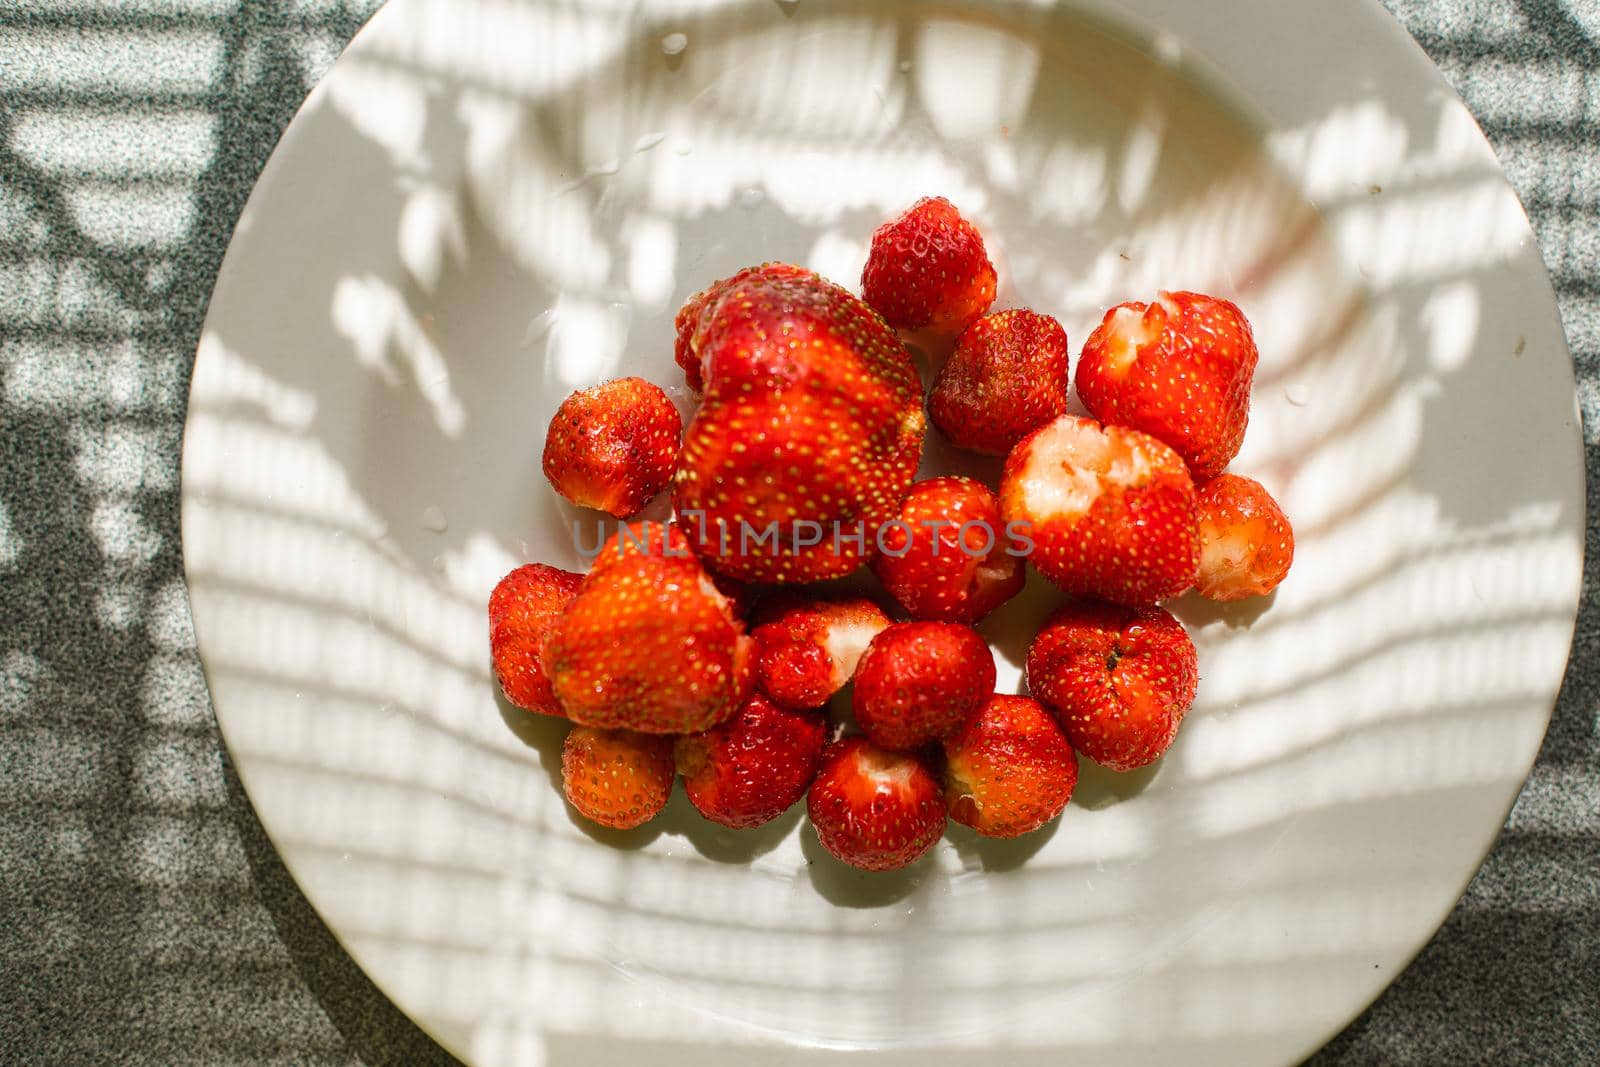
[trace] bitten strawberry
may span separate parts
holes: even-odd
[[[993,654],[984,638],[968,626],[939,622],[895,623],[874,638],[858,665],[851,703],[858,726],[881,748],[908,750],[940,739],[957,730],[993,693],[997,674]]]
[[[1289,571],[1294,556],[1294,539],[1291,524],[1277,503],[1260,483],[1246,477],[1225,473],[1201,487],[1198,499],[1198,519],[1201,542],[1199,571],[1195,589],[1201,596],[1220,601],[1230,601],[1269,593],[1280,584]]]
[[[955,734],[945,741],[945,799],[949,817],[989,837],[1010,838],[1034,831],[1061,813],[1071,798],[1078,776],[1077,757],[1059,725],[1039,703],[1026,697],[997,694]]]
[[[492,668],[507,700],[516,706],[542,714],[560,716],[564,714],[555,697],[542,664],[543,644],[561,611],[576,592],[584,576],[535,562],[517,568],[501,579],[492,592],[488,604]]]
[[[730,720],[706,732],[677,738],[674,757],[691,803],[710,821],[736,829],[755,828],[777,817],[804,796],[816,774],[829,726],[820,710],[788,710],[758,694],[753,694]]]
[[[599,824],[616,829],[630,829],[649,821],[663,809],[670,795],[674,778],[673,741],[669,738],[624,731],[575,726],[568,734],[563,747],[562,768],[563,788],[567,799],[582,815]]]
[[[1001,512],[1008,525],[1019,522],[1035,546],[1030,558],[1040,572],[1067,592],[1131,604],[1149,603],[1181,593],[1192,585],[1198,567],[1199,541],[1196,525],[1196,491],[1182,459],[1171,448],[1142,432],[1066,414],[1030,434],[1008,455],[1001,478]]]
[[[1194,698],[1198,681],[1196,649],[1181,625],[1166,611],[1157,607],[1132,608],[1081,600],[1058,611],[1034,639],[1026,659],[1027,684],[1032,695],[1055,711],[1073,746],[1085,756],[1114,771],[1132,770],[1155,761],[1167,750]]]
[[[983,316],[962,333],[954,351],[937,376],[927,404],[931,420],[954,444],[983,454],[1004,455],[1029,432],[1065,412],[1070,381],[1066,333],[1055,319],[1026,309],[1014,309]]]
[[[1173,447],[1187,462],[1197,482],[1219,475],[1240,449],[1247,425],[1250,390],[1259,355],[1251,329],[1241,310],[1230,301],[1190,292],[1163,292],[1150,304],[1131,302],[1111,309],[1086,343],[1076,370],[1076,388],[1085,406],[1101,421],[1140,429]]]
[[[950,202],[939,196],[921,199],[899,217],[880,226],[874,233],[862,280],[863,297],[894,328],[914,330],[928,327],[956,334],[984,313],[994,300],[997,278],[979,233]]]
[[[913,484],[895,521],[885,526],[876,540],[880,550],[869,565],[887,591],[915,618],[973,624],[1020,591],[1025,581],[1024,544],[1007,534],[995,495],[980,483],[965,477],[938,477]]]
[[[824,751],[821,768],[807,795],[807,812],[824,849],[843,862],[867,871],[885,871],[907,866],[931,849],[943,832],[946,820],[939,781],[916,757],[882,750],[863,737],[853,736],[837,740]]]
[[[572,502],[623,518],[637,513],[668,484],[678,454],[683,424],[677,408],[660,388],[638,377],[616,379],[572,394],[559,407],[549,427],[543,453],[543,470],[555,491]]]
[[[859,659],[872,639],[890,625],[890,619],[875,603],[864,598],[833,600],[780,596],[762,605],[752,634],[757,656],[757,684],[774,701],[789,708],[814,708],[823,705],[852,679]]]
[[[853,295],[811,273],[782,263],[745,270],[693,298],[679,315],[679,352],[703,387],[704,401],[688,428],[674,478],[674,502],[686,532],[709,569],[746,581],[801,582],[841,576],[857,568],[866,556],[874,529],[894,513],[918,466],[925,426],[920,381],[903,344],[873,311]]]
[[[555,624],[545,644],[544,665],[560,705],[575,722],[594,726],[670,734],[700,732],[730,717],[748,695],[752,677],[753,646],[730,606],[695,558],[667,555],[673,539],[656,536],[653,551],[640,551],[619,535],[609,542]]]

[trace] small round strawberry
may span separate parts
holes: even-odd
[[[928,327],[957,334],[986,311],[995,298],[997,277],[978,231],[943,197],[922,198],[899,217],[880,226],[874,233],[862,280],[863,298],[894,328],[913,330]]]
[[[970,325],[961,335],[953,353],[938,374],[928,400],[929,415],[936,426],[956,445],[981,454],[1004,455],[1032,430],[1066,412],[1069,383],[1068,341],[1064,330],[1055,319],[1023,308],[989,314]]]
[[[626,731],[576,726],[567,734],[562,759],[563,790],[568,801],[583,815],[598,824],[617,829],[632,829],[655,817],[667,803],[675,776],[672,739]]]
[[[1029,692],[1056,712],[1073,746],[1087,757],[1112,770],[1127,771],[1152,763],[1167,750],[1194,698],[1198,680],[1196,649],[1178,620],[1160,607],[1134,608],[1082,600],[1060,609],[1033,640],[1025,662]]]
[[[891,624],[889,617],[873,602],[864,598],[833,600],[781,596],[763,604],[751,636],[755,643],[757,684],[773,700],[789,708],[804,709],[822,706],[854,677],[858,661],[872,639]]]
[[[606,546],[553,627],[544,647],[544,665],[559,703],[573,721],[591,726],[664,734],[700,732],[731,716],[748,694],[752,678],[753,645],[726,599],[695,558],[668,554],[674,542],[671,534],[655,537],[651,552],[638,550],[621,533]]]
[[[966,477],[939,477],[915,483],[902,504],[896,521],[885,525],[877,540],[879,551],[870,562],[871,569],[888,592],[915,618],[973,624],[1023,589],[1026,565],[1020,543],[1008,534],[1002,522],[997,497],[984,485]]]
[[[678,453],[682,434],[682,416],[659,386],[631,376],[572,393],[558,409],[550,425],[543,452],[543,471],[555,490],[573,503],[623,517],[635,514],[668,485]]]
[[[824,751],[820,769],[807,795],[807,812],[823,847],[842,862],[866,871],[885,871],[907,866],[931,849],[943,832],[946,820],[939,781],[917,757],[883,750],[861,736],[850,736],[834,742]]]
[[[893,624],[873,639],[858,664],[851,704],[858,725],[876,744],[888,749],[907,750],[939,740],[958,729],[993,693],[997,674],[993,654],[984,638],[968,626],[939,622],[914,622]]]
[[[1294,539],[1291,524],[1277,503],[1258,481],[1226,472],[1199,488],[1198,520],[1201,543],[1196,591],[1204,597],[1222,602],[1270,593],[1286,577],[1294,556]]]
[[[691,803],[709,820],[734,829],[755,828],[777,817],[803,797],[815,776],[828,732],[827,720],[818,709],[803,711],[784,708],[759,694],[753,694],[730,720],[706,732],[678,737],[673,753]]]
[[[686,431],[673,482],[674,506],[686,533],[709,569],[743,581],[790,583],[839,577],[856,570],[867,557],[873,531],[893,514],[919,463],[926,422],[920,379],[903,343],[872,309],[852,294],[812,273],[786,264],[768,264],[725,279],[691,300],[679,316],[679,360],[703,388],[703,402]]]
[[[509,703],[537,713],[558,716],[564,714],[553,692],[542,663],[543,644],[562,610],[575,594],[584,576],[538,563],[520,566],[502,578],[493,590],[488,603],[491,659],[494,673]]]
[[[1247,425],[1250,390],[1259,355],[1249,323],[1238,307],[1229,301],[1192,292],[1163,292],[1150,304],[1130,302],[1111,309],[1085,344],[1076,372],[1076,387],[1084,405],[1101,421],[1137,428],[1169,444],[1186,460],[1197,482],[1220,474],[1240,449]]]
[[[1198,565],[1199,539],[1196,523],[1196,491],[1184,462],[1171,448],[1145,433],[1118,426],[1103,426],[1091,419],[1065,415],[1031,433],[1008,455],[1001,478],[1001,512],[1009,528],[1020,530],[1033,543],[1030,558],[1037,570],[1067,592],[1131,604],[1151,603],[1181,593],[1192,586]]]
[[[1026,697],[997,694],[957,732],[945,741],[945,800],[950,818],[988,837],[1010,838],[1034,831],[1061,813],[1071,798],[1078,776],[1077,757],[1059,725],[1037,701]]]

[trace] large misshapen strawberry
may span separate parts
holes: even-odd
[[[752,681],[753,645],[725,598],[695,557],[670,555],[677,536],[669,531],[649,542],[653,550],[638,551],[631,540],[614,535],[555,624],[544,647],[544,665],[557,699],[572,721],[588,725],[661,734],[704,731],[729,717],[745,699]]]
[[[1001,478],[1001,512],[1008,525],[1023,524],[1034,546],[1030,558],[1037,570],[1067,592],[1130,604],[1145,604],[1180,594],[1193,584],[1199,559],[1195,488],[1183,461],[1174,450],[1149,435],[1119,426],[1103,426],[1092,420],[1066,414],[1029,435],[1008,455]]]
[[[945,198],[927,196],[874,232],[862,279],[863,298],[895,328],[913,330],[928,328],[957,334],[986,311],[995,299],[997,277],[978,230]]]
[[[1171,744],[1195,696],[1198,681],[1197,654],[1191,639],[1173,615],[1158,607],[1133,608],[1084,600],[1065,606],[1050,618],[1031,644],[1025,661],[1029,692],[1055,711],[1072,744],[1084,755],[1111,770],[1125,771],[1144,766],[1159,758]]]
[[[784,263],[742,270],[693,298],[679,315],[679,358],[692,382],[698,375],[704,402],[688,428],[674,478],[674,504],[685,531],[708,567],[730,577],[751,581],[802,582],[842,576],[857,568],[871,549],[873,530],[893,514],[918,465],[925,426],[919,378],[903,344],[874,311],[848,292],[810,272]]]
[[[730,720],[708,731],[677,738],[674,753],[690,802],[709,820],[734,829],[755,828],[777,817],[803,797],[815,776],[828,733],[828,722],[819,709],[797,710],[783,707],[755,692]]]
[[[1241,448],[1247,426],[1250,390],[1259,355],[1248,320],[1231,301],[1190,292],[1162,292],[1153,303],[1130,302],[1112,308],[1086,342],[1076,370],[1076,388],[1084,404],[1100,421],[1124,425],[1146,432],[1173,447],[1189,465],[1197,482],[1218,476]]]
[[[508,702],[543,715],[564,716],[542,664],[543,646],[559,615],[578,590],[584,576],[535,562],[514,569],[497,583],[488,602],[491,659],[494,673]]]
[[[973,624],[1022,590],[1025,580],[1024,544],[1006,532],[995,493],[970,478],[946,476],[917,482],[911,487],[894,522],[887,524],[877,536],[878,553],[871,559],[870,568],[889,593],[913,618]]]

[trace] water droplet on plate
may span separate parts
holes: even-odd
[[[661,40],[660,45],[662,53],[668,56],[677,56],[682,54],[688,46],[688,36],[680,32],[666,34]]]
[[[530,322],[524,337],[524,344],[534,344],[544,339],[550,332],[557,320],[557,311],[552,308],[544,311]]]
[[[909,73],[913,67],[913,62],[909,59],[903,59],[898,64],[898,68],[901,73]]]
[[[1305,407],[1309,400],[1309,391],[1304,385],[1297,383],[1286,384],[1283,392],[1285,400],[1290,404],[1297,407]]]
[[[738,199],[739,206],[748,210],[758,208],[765,201],[765,194],[760,188],[750,187],[740,193]]]
[[[634,144],[634,153],[641,153],[649,151],[662,143],[666,137],[665,132],[658,132],[648,133],[640,136]]]
[[[448,520],[442,509],[434,505],[430,505],[424,508],[422,515],[422,523],[425,528],[436,533],[443,533],[448,527]]]
[[[689,155],[693,150],[693,146],[691,142],[685,140],[678,143],[675,150],[678,155],[683,156]]]

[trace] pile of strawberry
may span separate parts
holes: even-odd
[[[997,279],[978,232],[946,200],[926,198],[875,233],[859,298],[807,270],[778,262],[744,270],[692,297],[677,315],[676,361],[702,400],[687,429],[661,388],[632,377],[575,393],[560,406],[547,435],[543,470],[556,490],[572,501],[626,519],[671,485],[675,521],[621,526],[584,576],[532,563],[504,577],[488,602],[493,667],[508,700],[531,711],[571,719],[562,765],[566,797],[582,815],[609,827],[633,828],[661,812],[677,776],[704,817],[734,829],[761,826],[803,798],[821,844],[842,861],[870,871],[900,868],[930,850],[951,818],[987,836],[1012,837],[1035,830],[1063,811],[1078,779],[1077,753],[1118,772],[1145,766],[1165,753],[1196,693],[1197,652],[1181,624],[1156,602],[1188,592],[1223,601],[1269,593],[1286,575],[1294,547],[1288,520],[1258,482],[1224,471],[1242,443],[1257,352],[1246,317],[1229,301],[1182,291],[1112,308],[1082,348],[1074,384],[1092,419],[1068,413],[1069,343],[1055,319],[1025,308],[989,313]],[[974,624],[1022,588],[1026,560],[1070,597],[1034,638],[1025,660],[1029,696],[995,694],[996,660]],[[959,476],[914,481],[926,428],[925,413],[956,446],[1006,458],[997,489]],[[895,621],[874,598],[806,591],[805,584],[844,576],[866,565],[905,621]],[[900,330],[956,342],[927,397]],[[853,725],[830,722],[825,706],[849,684]]]

